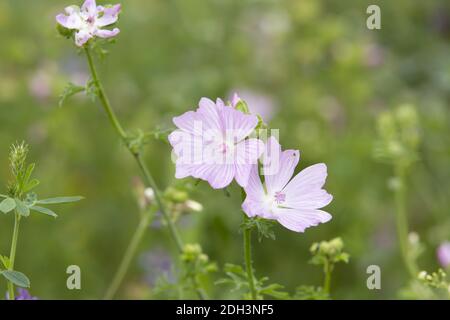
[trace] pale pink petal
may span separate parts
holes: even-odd
[[[182,163],[187,165],[200,164],[204,162],[203,147],[203,142],[201,137],[180,130],[176,130],[168,136],[169,142],[173,148],[173,151],[177,157],[177,163]]]
[[[247,186],[249,179],[251,168],[254,166],[250,164],[236,164],[235,172],[236,171],[235,177],[236,181],[240,186],[245,188]]]
[[[249,175],[249,179],[247,184],[244,188],[244,189],[246,193],[246,197],[247,199],[251,199],[257,201],[263,201],[265,194],[262,183],[260,177],[258,173],[258,166],[254,164],[251,168]]]
[[[285,193],[290,195],[291,198],[296,198],[300,196],[313,190],[318,190],[322,188],[325,183],[327,175],[327,167],[324,163],[320,163],[308,167],[304,169],[295,176],[284,189]]]
[[[81,30],[75,33],[75,42],[78,47],[81,47],[92,37],[88,32],[84,30]]]
[[[83,4],[81,8],[81,10],[87,13],[89,17],[95,17],[97,14],[97,10],[96,1],[94,0],[86,0]]]
[[[118,28],[114,28],[113,30],[99,29],[95,31],[95,35],[101,38],[108,38],[116,36],[120,31]]]
[[[450,242],[444,242],[438,247],[437,252],[438,260],[440,264],[443,268],[449,268],[450,266]]]
[[[264,151],[264,143],[258,139],[253,138],[251,139],[247,139],[239,143],[236,147],[236,160],[235,158],[236,166],[236,175],[235,177],[237,182],[241,187],[245,187],[247,184],[250,172],[250,171],[254,165],[257,165],[258,159]]]
[[[262,201],[256,201],[249,198],[246,198],[242,205],[242,208],[245,213],[250,217],[259,217],[267,219],[276,219],[276,218],[267,205]]]
[[[202,120],[206,130],[220,130],[222,133],[223,127],[221,117],[219,113],[221,110],[221,108],[217,106],[212,100],[202,97],[199,103],[199,108],[196,110],[199,116]]]
[[[192,133],[196,135],[202,135],[203,129],[203,122],[198,116],[196,112],[192,111],[187,111],[189,112],[186,112],[180,116],[176,117],[173,118],[173,123],[179,128],[187,132]]]
[[[326,206],[332,201],[333,197],[332,195],[328,194],[326,190],[320,189],[318,190],[312,190],[308,192],[302,193],[291,193],[285,192],[286,199],[282,206],[291,208],[302,209],[318,209]]]
[[[117,4],[111,7],[100,7],[101,10],[97,9],[99,12],[103,12],[102,16],[96,20],[96,25],[100,27],[102,27],[110,25],[114,23],[118,20],[118,16],[121,10],[121,4]]]
[[[253,165],[258,163],[257,161],[264,151],[264,147],[265,147],[264,143],[260,140],[255,138],[251,138],[240,142],[236,146],[236,151],[237,155],[236,158],[237,164]]]
[[[233,179],[235,175],[235,169],[234,165],[223,165],[212,164],[208,165],[202,165],[198,167],[195,171],[193,175],[194,177],[202,179],[208,181],[211,186],[215,189],[220,189],[225,187],[229,185]]]
[[[288,229],[297,232],[304,232],[307,227],[316,226],[320,223],[328,222],[332,218],[330,214],[324,211],[318,210],[302,210],[282,208],[276,208],[275,212],[278,222]]]
[[[258,119],[256,116],[244,114],[243,112],[239,111],[228,106],[225,106],[222,110],[222,116],[224,127],[225,132],[228,140],[234,140],[233,143],[239,142],[246,138],[254,130],[258,123]]]
[[[58,14],[56,17],[56,21],[61,25],[66,28],[71,29],[77,29],[81,28],[82,24],[82,21],[79,12],[79,8],[78,8],[74,6],[70,6],[65,9],[66,14]]]
[[[269,194],[273,194],[282,190],[290,180],[299,161],[299,150],[286,150],[281,153],[279,160],[279,164],[277,172],[275,174],[271,174],[265,175],[265,181],[267,189]]]
[[[193,176],[193,175],[196,169],[197,171],[198,165],[191,165],[182,163],[178,163],[178,159],[176,165],[176,167],[175,178],[180,179],[185,178],[189,176]]]
[[[216,101],[216,106],[220,109],[224,107],[225,105],[224,101],[220,98],[217,98]]]

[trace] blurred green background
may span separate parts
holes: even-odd
[[[335,298],[397,298],[399,289],[408,281],[397,247],[393,198],[387,184],[392,172],[391,167],[375,162],[372,156],[376,136],[375,123],[379,113],[405,103],[415,104],[420,116],[422,140],[420,158],[408,180],[408,211],[411,229],[419,234],[427,249],[419,261],[421,268],[433,270],[438,267],[435,252],[438,243],[450,239],[450,110],[450,5],[448,1],[282,0],[122,0],[123,8],[118,26],[121,30],[116,43],[109,46],[110,55],[99,64],[100,74],[114,107],[126,127],[147,130],[172,127],[171,118],[193,108],[202,96],[228,98],[233,91],[240,92],[255,112],[261,112],[272,127],[279,128],[283,147],[301,149],[300,169],[317,162],[325,162],[330,169],[326,189],[335,197],[327,211],[334,215],[331,222],[298,234],[277,226],[275,240],[255,241],[254,252],[257,274],[283,284],[291,291],[300,284],[319,285],[322,281],[322,270],[309,264],[309,247],[313,242],[341,236],[351,257],[349,265],[337,265],[332,282],[332,293]],[[31,293],[43,299],[94,299],[102,297],[138,221],[139,208],[133,193],[133,179],[139,175],[135,163],[117,139],[100,106],[82,95],[76,96],[59,109],[58,98],[68,80],[82,85],[88,77],[85,59],[70,42],[57,34],[54,16],[74,1],[28,0],[1,0],[0,5],[0,151],[0,178],[5,186],[9,178],[8,151],[12,142],[26,140],[31,146],[30,159],[37,163],[36,177],[42,181],[37,193],[42,197],[57,195],[84,195],[85,201],[57,208],[58,220],[36,214],[23,221],[19,239],[16,267],[32,279]],[[221,266],[226,262],[242,263],[240,196],[239,189],[233,186],[230,198],[201,182],[191,197],[204,205],[203,212],[192,214],[179,223],[186,242],[200,242],[207,254]],[[146,298],[154,281],[154,256],[163,256],[175,251],[166,230],[153,227],[146,237],[119,293],[119,298]],[[153,141],[146,147],[146,162],[164,188],[174,182],[174,166],[170,160],[170,146],[160,141]],[[0,253],[8,255],[13,224],[13,215],[0,215]],[[382,290],[369,291],[366,287],[366,267],[371,264],[380,265],[382,272]],[[66,289],[66,267],[73,263],[82,268],[82,291]],[[373,31],[366,29],[366,7],[378,3],[382,14],[382,29]],[[226,288],[210,285],[211,296],[218,298],[238,297]],[[0,283],[0,297],[7,287],[2,279]]]

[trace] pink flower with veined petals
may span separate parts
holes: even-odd
[[[116,36],[120,31],[117,27],[112,30],[102,29],[102,28],[115,23],[121,10],[121,5],[117,4],[110,7],[97,6],[95,0],[86,0],[81,8],[75,5],[70,6],[65,8],[65,14],[58,14],[56,17],[56,21],[65,28],[78,31],[75,34],[75,42],[77,46],[81,47],[90,39],[94,37],[107,38]]]
[[[444,268],[446,268],[450,267],[450,242],[444,242],[439,246],[437,250],[437,254],[440,265]]]
[[[225,105],[221,99],[217,99],[216,103],[207,98],[201,98],[197,111],[189,111],[173,119],[174,124],[179,128],[169,135],[169,141],[176,157],[176,170],[175,177],[179,179],[190,176],[207,181],[215,189],[223,188],[230,184],[234,178],[243,188],[247,183],[250,171],[264,150],[264,144],[261,140],[254,138],[248,138],[258,124],[258,120],[256,116],[243,113],[232,106]]]
[[[299,150],[288,150],[282,151],[278,142],[274,137],[270,137],[266,145],[266,153],[263,159],[264,187],[258,174],[258,166],[253,166],[248,183],[245,188],[246,198],[242,206],[245,213],[250,217],[258,216],[263,218],[276,220],[285,227],[295,232],[303,232],[306,228],[327,222],[331,219],[331,215],[319,209],[329,204],[332,200],[332,196],[322,189],[327,176],[327,168],[325,164],[315,164],[301,171],[291,180],[299,160]],[[270,162],[277,163],[275,172],[268,172],[267,166]]]

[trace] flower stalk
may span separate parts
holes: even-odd
[[[409,253],[408,227],[407,212],[406,208],[405,185],[405,168],[400,164],[396,166],[396,176],[399,182],[399,184],[395,191],[396,218],[397,234],[400,249],[403,261],[411,277],[414,278],[418,275],[418,269],[414,261]]]
[[[247,227],[244,227],[243,232],[244,252],[245,264],[250,294],[252,300],[257,300],[257,292],[256,292],[254,272],[252,263],[251,244],[251,228]],[[249,218],[243,213],[244,225]]]
[[[140,219],[139,223],[134,233],[130,242],[115,274],[113,280],[110,285],[104,297],[104,300],[112,300],[116,294],[119,288],[122,283],[125,276],[132,260],[135,257],[138,246],[141,242],[146,230],[150,223],[153,217],[153,213],[151,210],[147,210],[147,212],[143,212]]]
[[[19,232],[20,222],[20,216],[16,211],[15,214],[15,218],[14,229],[13,233],[11,246],[9,260],[9,266],[8,270],[14,270],[14,265],[16,253],[16,249],[17,245]],[[10,280],[7,284],[8,288],[8,296],[10,300],[15,300],[15,296],[14,285]]]
[[[163,217],[168,226],[169,231],[179,253],[183,253],[184,244],[174,223],[167,211],[162,199],[161,192],[154,179],[143,160],[140,152],[131,146],[128,142],[128,137],[116,115],[111,106],[98,75],[89,47],[85,45],[85,51],[87,59],[93,82],[97,89],[99,99],[103,108],[107,114],[110,121],[116,132],[119,136],[135,159],[140,169],[146,183],[150,187],[154,190],[156,202]],[[200,299],[206,299],[205,294],[200,290],[196,290]],[[193,280],[195,284],[197,282]]]

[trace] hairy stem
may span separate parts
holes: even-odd
[[[143,213],[136,229],[130,242],[122,259],[118,269],[115,274],[113,280],[110,285],[105,295],[104,299],[109,300],[113,299],[123,280],[126,274],[131,262],[135,255],[138,247],[153,216],[152,212],[148,211]]]
[[[14,264],[15,260],[16,250],[18,239],[19,230],[20,222],[20,216],[16,211],[15,216],[14,230],[13,233],[11,246],[9,260],[9,265],[8,270],[14,270]],[[10,281],[8,281],[8,295],[10,300],[15,300],[14,284]]]
[[[254,275],[252,263],[251,250],[251,229],[247,227],[244,227],[243,234],[244,248],[244,252],[245,264],[248,282],[251,296],[252,300],[256,300],[257,298],[257,294],[254,281]],[[244,220],[244,222],[249,219],[245,214],[243,214]]]
[[[172,219],[168,213],[162,200],[161,191],[155,182],[153,177],[144,162],[140,153],[132,149],[128,143],[128,138],[116,115],[112,108],[99,79],[91,53],[88,47],[85,47],[85,51],[93,80],[98,90],[98,95],[103,108],[107,114],[109,119],[115,130],[127,147],[127,148],[135,159],[147,184],[155,191],[155,198],[160,211],[168,226],[171,236],[175,243],[179,253],[182,253],[184,246],[183,242]],[[197,293],[200,299],[206,299],[205,295],[198,287],[196,279],[191,279],[196,287]]]
[[[417,276],[417,267],[410,254],[409,253],[408,230],[408,224],[406,208],[405,185],[405,169],[400,165],[396,167],[396,176],[399,181],[399,185],[395,192],[396,216],[397,235],[398,237],[399,245],[403,261],[411,277],[414,278]]]

